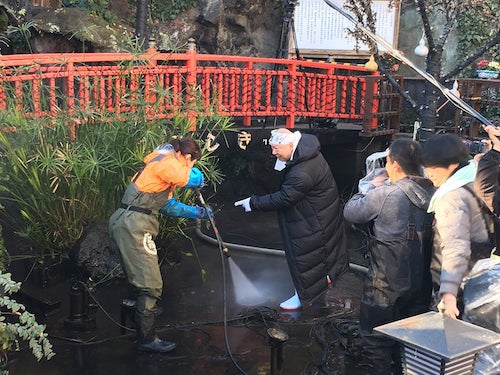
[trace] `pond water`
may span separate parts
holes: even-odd
[[[358,308],[363,274],[354,270],[339,279],[327,293],[310,308],[295,312],[279,311],[279,303],[292,295],[293,289],[285,258],[259,249],[281,249],[281,242],[275,213],[257,213],[243,214],[240,209],[226,203],[216,215],[216,222],[222,238],[228,244],[245,244],[256,251],[229,247],[231,258],[224,256],[216,245],[207,241],[194,227],[187,231],[195,245],[197,257],[189,240],[181,239],[171,244],[178,253],[179,262],[173,265],[162,264],[164,292],[161,304],[163,312],[157,320],[160,337],[177,343],[177,350],[167,354],[145,354],[136,352],[129,311],[121,308],[121,300],[127,296],[126,282],[122,279],[115,279],[98,286],[87,298],[95,307],[95,328],[85,332],[69,328],[64,323],[75,319],[70,314],[70,279],[56,280],[32,293],[60,302],[59,308],[49,312],[47,316],[39,315],[39,322],[46,324],[48,333],[56,354],[51,360],[37,362],[27,348],[11,356],[10,375],[36,374],[40,375],[79,374],[105,375],[160,374],[345,374],[360,375],[366,372],[358,366],[356,331]],[[273,346],[268,334],[268,328],[276,328],[289,337],[281,346]],[[354,250],[351,255],[356,263],[363,263],[363,258]],[[353,249],[359,247],[359,239],[351,237],[349,246]],[[210,228],[202,226],[201,233],[214,235]],[[207,272],[207,281],[202,281],[201,267]],[[38,288],[28,280],[25,287]],[[124,321],[128,329],[119,328]]]

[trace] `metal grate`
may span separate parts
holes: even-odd
[[[407,375],[464,375],[473,373],[477,354],[481,351],[500,343],[500,335],[487,329],[465,322],[447,317],[435,312],[429,312],[376,327],[374,330],[390,337],[403,344],[403,362]]]
[[[438,355],[434,354],[412,345],[405,345],[403,349],[403,363],[406,371],[406,375],[464,375],[473,373],[476,356],[476,353],[468,354],[450,361],[446,361]]]

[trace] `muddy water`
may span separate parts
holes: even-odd
[[[140,354],[135,351],[133,334],[128,329],[123,336],[118,325],[121,320],[120,300],[128,295],[125,280],[116,279],[98,286],[88,298],[97,305],[95,315],[97,328],[89,332],[81,332],[64,328],[64,321],[70,318],[69,279],[49,285],[42,292],[61,302],[59,310],[46,317],[40,316],[40,322],[45,323],[56,354],[52,360],[37,362],[27,349],[11,357],[10,375],[35,374],[39,375],[88,374],[96,375],[169,374],[271,374],[345,374],[359,375],[366,373],[357,367],[358,359],[350,354],[356,349],[349,345],[353,337],[346,333],[356,324],[362,275],[354,271],[339,279],[323,298],[305,311],[280,313],[278,305],[292,295],[293,288],[284,257],[264,253],[243,251],[230,248],[231,258],[221,256],[218,247],[203,240],[192,229],[189,233],[193,239],[200,263],[192,256],[193,248],[188,240],[179,240],[173,245],[180,254],[180,262],[172,267],[161,267],[164,279],[163,314],[158,318],[159,336],[177,343],[177,350],[168,354]],[[216,215],[217,226],[225,243],[243,244],[257,248],[282,248],[275,214],[254,213],[243,217],[240,211],[228,204]],[[281,369],[271,367],[271,350],[266,330],[271,327],[278,328],[287,333],[289,338],[283,345]],[[200,264],[208,276],[206,281],[202,281]],[[132,323],[128,315],[124,323],[131,328]],[[351,239],[352,248],[359,247],[356,240]],[[211,231],[203,226],[203,232],[210,235]],[[360,260],[359,254],[352,254]]]

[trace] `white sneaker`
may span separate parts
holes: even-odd
[[[301,304],[299,297],[296,291],[295,291],[294,295],[290,298],[284,302],[280,303],[280,308],[284,310],[296,310],[300,309],[302,305]]]

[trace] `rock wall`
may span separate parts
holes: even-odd
[[[186,44],[188,38],[195,38],[200,53],[236,55],[274,57],[278,48],[282,19],[282,11],[281,2],[266,0],[245,1],[241,0],[198,0],[198,6],[183,13],[168,25],[155,24],[152,31],[157,43],[157,48],[168,50],[177,48]]]
[[[195,38],[200,53],[274,57],[278,48],[282,19],[282,8],[281,1],[271,0],[256,0],[252,1],[234,0],[199,0],[198,5],[185,11],[169,24],[164,24],[157,22],[150,26],[150,31],[158,49],[168,51],[185,49],[188,39]],[[36,53],[65,52],[113,52],[126,49],[127,35],[134,35],[135,8],[126,0],[110,0],[109,8],[116,17],[116,23],[108,25],[101,19],[87,14],[79,8],[71,7],[49,7],[46,2],[31,0],[22,3],[14,0],[0,0],[0,12],[10,26],[19,27],[31,20],[39,33],[33,32],[31,41]],[[28,51],[19,51],[22,46],[6,48],[4,45],[0,53],[20,53]],[[6,33],[7,28],[6,24],[0,32]],[[63,42],[64,38],[71,42]]]
[[[276,57],[278,53],[284,15],[284,0],[198,0],[197,5],[188,9],[168,24],[157,22],[150,26],[150,32],[158,49],[164,51],[178,51],[186,49],[188,39],[194,38],[199,52],[213,54]],[[35,53],[54,52],[73,52],[88,51],[103,52],[125,50],[124,45],[134,32],[135,8],[132,2],[125,0],[110,0],[109,8],[116,18],[114,25],[108,25],[104,20],[88,15],[78,8],[57,7],[54,0],[30,0],[23,2],[16,0],[0,0],[0,11],[11,26],[19,26],[29,20],[33,21],[40,34],[32,33],[32,46]],[[399,48],[420,67],[425,67],[425,58],[415,56],[413,52],[422,34],[419,17],[416,13],[415,4],[405,4],[400,12]],[[444,71],[448,70],[455,57],[450,51],[456,51],[456,36],[452,32],[444,58]],[[21,53],[14,48],[8,49],[0,45],[1,53]],[[411,69],[400,72],[406,75],[416,75]],[[438,28],[440,23],[438,18],[435,22]],[[1,27],[0,32],[5,32],[6,27]]]

